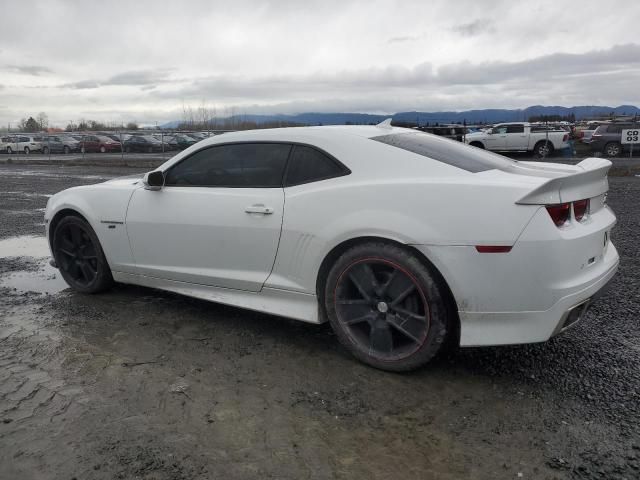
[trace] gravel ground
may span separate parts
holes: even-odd
[[[87,296],[69,291],[42,257],[46,246],[40,237],[11,238],[43,235],[42,213],[48,196],[62,189],[139,171],[131,168],[63,167],[0,165],[0,479],[155,479],[256,478],[478,479],[521,478],[548,479],[640,479],[640,340],[638,323],[640,260],[638,253],[640,178],[611,178],[609,202],[620,219],[612,235],[622,257],[621,269],[607,293],[580,324],[546,344],[461,350],[415,373],[400,375],[380,372],[357,363],[341,350],[328,327],[304,324],[137,287],[120,286],[103,295]]]

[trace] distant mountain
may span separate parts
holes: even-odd
[[[216,119],[219,121],[248,121],[263,124],[269,122],[289,122],[310,125],[365,124],[378,123],[390,117],[395,121],[410,122],[416,122],[420,124],[449,123],[467,122],[467,124],[521,121],[527,121],[531,116],[551,115],[567,116],[573,114],[577,120],[602,115],[608,115],[612,112],[616,115],[640,115],[640,108],[630,105],[622,105],[617,107],[601,106],[580,106],[570,107],[537,105],[521,109],[485,109],[479,110],[431,112],[400,112],[390,115],[383,115],[356,113],[319,113],[313,112],[290,115],[277,114],[273,115],[258,115],[250,114]],[[160,126],[164,128],[175,128],[182,122],[178,121],[172,121]]]

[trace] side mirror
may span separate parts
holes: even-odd
[[[143,184],[145,185],[145,189],[155,191],[159,190],[163,187],[164,183],[164,175],[162,171],[153,171],[145,174],[143,178]]]

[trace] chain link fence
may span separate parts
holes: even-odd
[[[65,131],[45,133],[0,133],[0,160],[4,154],[15,155],[37,155],[41,158],[106,159],[118,156],[123,160],[135,158],[146,158],[159,163],[170,158],[178,152],[214,135],[218,135],[235,130],[233,129],[184,130],[183,129],[155,129],[84,131]],[[633,146],[630,150],[618,140],[611,140],[605,147],[615,143],[619,148],[620,153],[615,155],[608,153],[604,147],[602,152],[591,148],[592,134],[599,125],[619,125],[621,129],[627,122],[636,129],[638,124],[635,118],[630,121],[617,120],[581,122],[574,124],[555,122],[513,122],[504,124],[513,130],[518,126],[522,131],[497,132],[495,124],[447,124],[423,125],[402,123],[397,125],[410,128],[488,149],[519,158],[515,152],[522,150],[515,148],[493,148],[486,142],[473,141],[470,136],[480,133],[487,133],[493,140],[510,135],[535,135],[533,155],[542,161],[549,157],[583,158],[589,156],[615,156],[629,152],[629,156],[633,156]],[[550,139],[550,134],[557,136],[557,131],[567,135],[562,143],[569,146],[561,149],[555,148]],[[640,143],[635,150],[640,151]]]

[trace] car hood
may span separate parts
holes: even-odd
[[[117,186],[123,186],[132,185],[130,186],[138,185],[142,178],[143,178],[144,174],[136,174],[127,176],[119,177],[103,182],[103,184]]]
[[[475,132],[467,133],[466,136],[467,138],[472,137],[477,137],[486,135],[486,132],[479,131]]]

